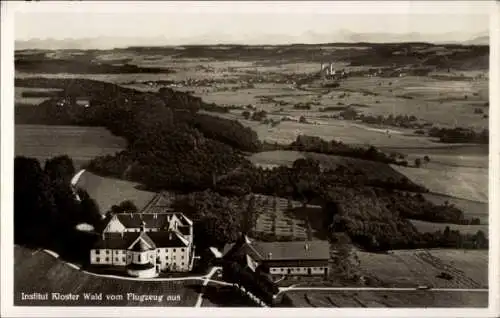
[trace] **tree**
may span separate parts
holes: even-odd
[[[421,159],[420,158],[416,158],[415,161],[415,167],[419,168],[421,165]]]
[[[75,168],[72,160],[68,155],[58,156],[53,158],[46,161],[44,171],[52,182],[57,183],[62,183],[70,186],[70,179],[74,176],[75,172]]]
[[[125,200],[119,204],[119,208],[120,208],[122,212],[131,213],[139,212],[138,211],[138,209],[136,205],[130,200]]]
[[[57,209],[49,179],[43,171],[37,159],[22,157],[15,157],[14,166],[14,241],[18,244],[42,245],[50,242],[50,236],[52,232],[52,223],[56,219]]]

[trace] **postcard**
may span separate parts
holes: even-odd
[[[370,1],[276,2],[19,1],[2,3],[2,244],[2,316],[198,317],[273,316],[408,316],[493,317],[498,315],[498,216],[494,211],[498,161],[492,122],[498,102],[498,51],[499,5],[493,2]]]

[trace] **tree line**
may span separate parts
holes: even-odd
[[[37,159],[19,156],[14,160],[14,243],[37,248],[51,248],[62,256],[80,261],[88,259],[88,251],[96,237],[92,232],[81,232],[76,229],[77,224],[86,223],[96,227],[101,220],[98,207],[94,200],[83,190],[76,191],[70,186],[70,181],[75,171],[72,160],[67,156],[60,156],[47,160],[43,167]]]

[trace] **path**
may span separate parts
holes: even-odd
[[[212,268],[206,276],[202,284],[201,290],[198,296],[198,298],[196,302],[195,307],[201,307],[201,306],[203,299],[203,293],[205,288],[208,284],[210,282],[211,278],[219,268],[220,267],[212,267]]]
[[[488,289],[470,288],[431,288],[427,289],[411,288],[385,287],[296,287],[290,286],[292,287],[279,287],[280,293],[290,291],[353,291],[422,291],[461,292],[488,292]]]

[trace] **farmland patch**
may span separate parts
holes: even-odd
[[[393,165],[393,168],[407,177],[413,182],[424,186],[432,192],[464,199],[486,203],[488,202],[488,169],[481,168],[461,167],[436,167],[432,168],[431,166],[418,168],[398,166]]]
[[[397,250],[384,254],[357,251],[360,262],[361,270],[366,275],[374,277],[381,281],[388,286],[411,287],[416,287],[419,285],[425,285],[444,288],[486,288],[488,285],[488,251],[484,250],[433,249],[431,250]],[[450,280],[436,277],[443,272],[448,273],[454,277]]]

